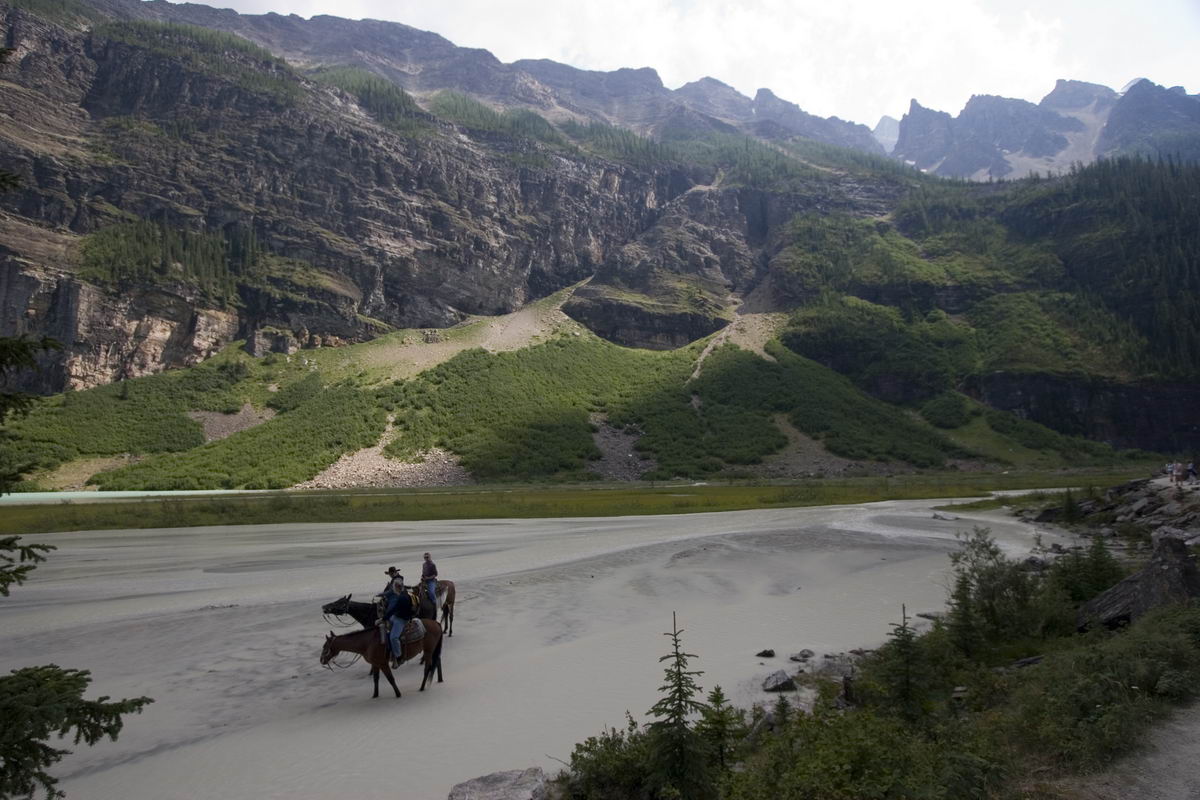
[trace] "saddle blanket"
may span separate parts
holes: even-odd
[[[425,627],[420,619],[414,618],[407,623],[400,637],[402,643],[408,643],[422,640],[425,635]]]

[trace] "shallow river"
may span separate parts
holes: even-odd
[[[655,702],[673,610],[706,690],[718,682],[737,703],[770,702],[759,686],[767,673],[789,665],[785,656],[806,647],[819,653],[877,644],[907,604],[910,613],[941,609],[955,532],[986,524],[1009,551],[1028,550],[1034,531],[1017,521],[983,513],[949,522],[931,519],[932,500],[850,506],[627,518],[280,525],[68,533],[27,537],[59,547],[26,585],[0,601],[0,670],[47,662],[93,670],[93,695],[149,695],[157,700],[142,715],[130,717],[119,741],[82,749],[56,768],[69,799],[203,798],[444,798],[454,783],[489,772],[538,765],[554,770],[576,742],[623,721],[626,708],[639,717]],[[389,564],[415,579],[424,549],[459,589],[454,635],[444,648],[445,681],[419,694],[420,668],[412,663],[398,670],[399,700],[382,681],[380,699],[373,700],[365,666],[330,673],[316,661],[328,625],[319,606],[349,591],[363,601],[384,587]],[[754,653],[769,646],[780,656],[761,660]]]

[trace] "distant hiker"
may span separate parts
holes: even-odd
[[[384,596],[384,610],[381,618],[390,624],[389,637],[393,658],[397,660],[401,659],[403,654],[401,636],[407,623],[414,617],[414,609],[410,595],[405,590],[402,576],[397,574],[393,580]]]
[[[1188,481],[1193,484],[1197,482],[1197,473],[1194,462],[1188,462],[1186,470]]]
[[[436,616],[437,598],[436,600],[438,571],[435,564],[431,559],[431,554],[427,551],[423,556],[424,561],[422,567],[422,572],[421,579],[430,601],[434,608]]]
[[[1176,462],[1174,466],[1174,481],[1178,486],[1182,487],[1185,479],[1186,472],[1184,464],[1181,462]]]

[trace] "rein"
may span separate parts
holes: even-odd
[[[349,615],[334,614],[332,620],[330,614],[329,614],[323,612],[323,618],[330,626],[340,628],[351,627],[358,623],[351,617],[349,622],[343,622],[342,619]]]
[[[332,672],[335,667],[340,670],[348,669],[358,662],[362,658],[361,654],[354,654],[354,658],[349,662],[344,664],[332,659],[327,663],[324,666]]]

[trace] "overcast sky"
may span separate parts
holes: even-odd
[[[458,45],[488,49],[506,63],[523,58],[548,58],[585,69],[608,70],[623,67],[653,66],[671,89],[704,76],[714,77],[749,95],[764,86],[815,115],[834,115],[873,126],[883,113],[900,118],[914,97],[923,105],[956,114],[972,94],[993,94],[1037,101],[1052,89],[1056,78],[1075,78],[1119,88],[1136,76],[1168,86],[1182,84],[1193,94],[1200,91],[1200,0],[787,0],[394,0],[206,0],[207,4],[252,13],[275,12],[393,20],[441,34]]]

